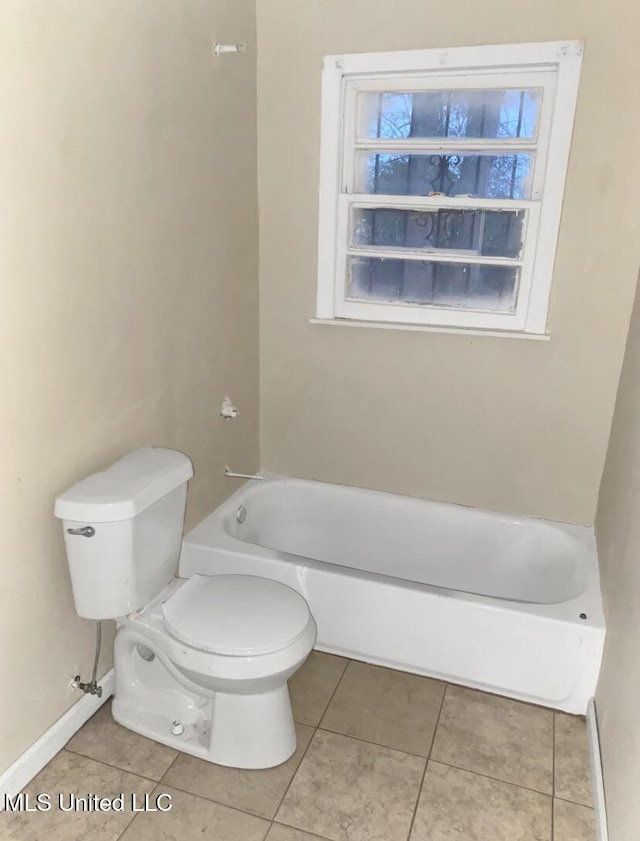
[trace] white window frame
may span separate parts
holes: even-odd
[[[317,319],[352,323],[378,323],[545,335],[549,300],[580,73],[583,47],[580,41],[553,42],[327,56],[323,60],[319,214]],[[357,92],[364,90],[421,90],[455,88],[513,88],[518,86],[543,88],[538,134],[535,139],[501,139],[495,143],[521,151],[535,151],[530,200],[454,197],[357,195],[354,191],[354,163],[356,148],[408,150],[412,148],[443,150],[487,151],[491,140],[375,140],[357,143],[355,125]],[[511,313],[411,304],[353,300],[346,298],[346,254],[396,258],[406,257],[393,249],[349,247],[349,214],[353,207],[393,207],[412,210],[449,207],[458,209],[527,210],[527,218],[516,307]],[[500,259],[464,255],[465,262],[500,264]],[[415,259],[428,259],[426,252],[415,253]],[[504,264],[515,265],[513,260],[504,258]]]

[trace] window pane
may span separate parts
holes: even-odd
[[[536,137],[542,93],[542,89],[526,89],[500,90],[486,89],[482,90],[440,90],[413,92],[363,92],[358,95],[358,138],[365,139],[451,138],[460,139],[490,139],[511,138],[532,139]]]
[[[349,259],[347,298],[358,300],[397,303],[416,304],[507,313],[514,311],[519,273],[519,269],[499,266],[441,263],[429,261],[414,261],[390,259],[353,257]]]
[[[361,152],[356,155],[355,191],[359,193],[395,195],[421,195],[470,196],[484,198],[529,199],[531,192],[530,176],[533,170],[533,153],[497,154],[472,153],[468,154],[436,154],[424,153],[410,154]]]
[[[430,211],[383,208],[353,208],[351,223],[351,244],[355,246],[376,246],[455,251],[461,250],[481,256],[519,258],[522,250],[525,211],[499,211],[444,209]]]

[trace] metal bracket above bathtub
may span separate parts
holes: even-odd
[[[254,474],[237,473],[231,471],[228,465],[225,468],[225,476],[229,478],[237,478],[250,480],[263,481],[264,477],[260,475]]]

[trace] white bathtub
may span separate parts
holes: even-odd
[[[318,626],[318,649],[482,689],[575,713],[583,713],[595,691],[605,634],[595,543],[592,529],[312,481],[265,475],[264,482],[249,482],[184,538],[179,575],[237,573],[260,575],[283,582],[305,595]]]

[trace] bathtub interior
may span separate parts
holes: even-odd
[[[304,480],[269,477],[262,483],[245,488],[219,509],[220,524],[226,533],[236,540],[288,555],[458,592],[533,604],[558,604],[574,600],[586,590],[588,567],[596,548],[590,530],[526,517],[514,517],[447,504]]]

